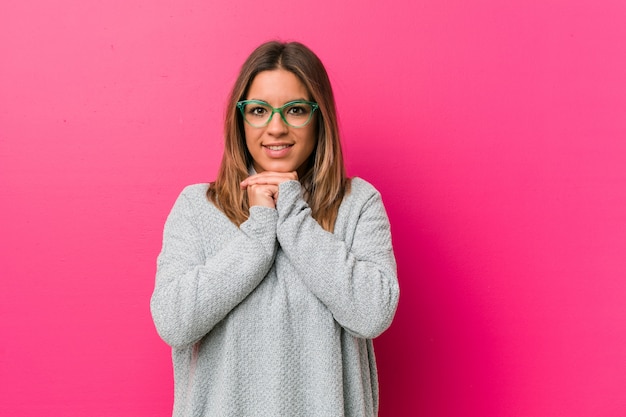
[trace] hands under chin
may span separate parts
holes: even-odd
[[[275,208],[278,197],[278,188],[281,183],[292,180],[298,180],[297,172],[279,172],[265,171],[260,173],[253,175],[242,181],[240,185],[241,189],[247,191],[248,198],[250,207],[255,206],[262,206],[271,208]]]

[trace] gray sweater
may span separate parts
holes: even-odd
[[[280,184],[277,208],[251,207],[248,221],[237,227],[206,198],[207,184],[192,185],[183,190],[166,221],[162,249],[157,262],[156,286],[151,301],[151,310],[158,333],[172,347],[175,385],[174,416],[360,416],[376,416],[378,411],[378,383],[372,340],[390,325],[396,309],[399,293],[388,219],[379,193],[363,179],[354,178],[350,192],[341,204],[333,233],[326,232],[312,217],[297,180]]]

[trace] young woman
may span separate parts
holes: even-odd
[[[379,193],[362,178],[346,179],[342,156],[333,95],[327,74],[318,57],[303,44],[271,42],[259,46],[245,62],[230,96],[225,123],[225,151],[215,183],[187,186],[179,196],[166,222],[162,249],[157,262],[156,284],[150,308],[159,334],[173,349],[175,389],[174,416],[376,416],[378,409],[378,384],[372,340],[389,326],[395,313],[399,293],[388,219]]]

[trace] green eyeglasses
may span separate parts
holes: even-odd
[[[278,108],[272,107],[269,103],[258,100],[246,100],[237,102],[237,106],[241,113],[246,123],[257,128],[263,127],[269,124],[274,114],[279,113],[283,121],[290,127],[299,128],[305,126],[311,121],[313,114],[319,107],[318,103],[301,100],[297,100],[289,102]]]

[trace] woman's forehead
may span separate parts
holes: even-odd
[[[307,89],[303,82],[292,72],[282,69],[277,69],[259,72],[252,81],[248,90],[246,99],[251,100],[259,100],[267,102],[276,107],[291,101],[298,100],[309,100],[309,94]]]

